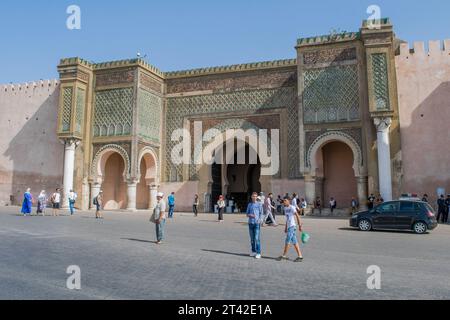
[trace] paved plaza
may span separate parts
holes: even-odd
[[[154,225],[148,221],[149,212],[128,213],[124,212],[105,212],[105,220],[96,220],[91,212],[78,213],[74,216],[46,217],[23,217],[18,215],[19,208],[0,208],[0,299],[247,299],[251,300],[300,299],[450,299],[450,225],[441,225],[431,234],[417,235],[406,232],[392,232],[378,231],[366,233],[349,229],[347,219],[304,218],[304,229],[311,234],[311,241],[303,247],[304,263],[293,263],[294,251],[290,252],[291,261],[278,262],[274,259],[281,254],[284,238],[284,226],[262,228],[263,260],[249,258],[249,239],[245,215],[226,215],[224,224],[216,223],[216,215],[200,215],[196,219],[191,213],[179,213],[166,224],[166,242],[160,246],[155,244]],[[369,265],[378,265],[382,270],[381,290],[369,290],[365,284],[369,276],[366,272]],[[66,268],[71,265],[78,265],[81,269],[81,290],[68,290]]]

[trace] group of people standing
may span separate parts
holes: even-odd
[[[49,198],[45,190],[42,190],[36,200],[31,192],[29,187],[24,194],[24,200],[23,198],[21,213],[25,216],[32,215],[32,208],[33,204],[37,204],[36,209],[36,215],[40,215],[45,216],[46,210],[49,204],[52,210],[52,216],[59,216],[59,211],[61,208],[61,193],[58,187],[53,194]],[[69,210],[72,216],[75,211],[75,203],[77,199],[77,194],[71,189],[68,195]]]

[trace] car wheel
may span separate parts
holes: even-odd
[[[427,231],[428,227],[427,227],[426,223],[419,221],[414,224],[413,229],[416,234],[423,234]]]
[[[360,230],[363,231],[370,231],[372,229],[372,225],[370,221],[367,219],[363,219],[359,221],[358,225]]]

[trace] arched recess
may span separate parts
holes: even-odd
[[[353,156],[353,162],[352,167],[355,179],[356,179],[357,197],[361,206],[364,207],[367,199],[367,170],[362,151],[360,147],[353,137],[343,132],[337,131],[331,131],[325,133],[320,136],[312,143],[307,152],[306,157],[305,184],[307,201],[312,204],[317,195],[321,197],[324,204],[328,204],[328,199],[324,199],[322,194],[323,188],[324,174],[322,165],[324,160],[323,158],[322,149],[333,142],[340,142],[350,149]],[[338,206],[343,207],[348,206],[350,203],[338,204]]]
[[[137,175],[139,179],[137,185],[137,190],[136,201],[137,209],[147,209],[152,207],[152,197],[154,197],[154,194],[159,186],[159,182],[160,178],[159,173],[159,168],[158,157],[155,151],[150,147],[144,147],[139,153],[137,160],[138,160],[137,167],[138,168]]]
[[[91,175],[94,181],[94,183],[101,184],[103,179],[106,163],[108,159],[112,154],[117,153],[122,157],[125,164],[123,173],[122,174],[125,182],[130,178],[131,164],[130,159],[126,150],[120,146],[114,144],[110,144],[104,146],[98,151],[94,157],[91,168]]]
[[[356,141],[349,135],[345,133],[336,131],[330,131],[319,136],[311,145],[308,151],[307,156],[307,168],[311,176],[316,176],[316,171],[318,166],[317,161],[317,153],[321,150],[323,146],[331,142],[335,141],[342,142],[348,146],[352,150],[353,156],[353,169],[356,176],[362,176],[367,175],[366,169],[364,165],[363,155],[361,149]]]
[[[92,197],[96,196],[102,188],[104,192],[104,208],[108,210],[125,209],[127,202],[127,188],[126,184],[129,179],[131,166],[130,159],[126,150],[118,145],[110,144],[102,147],[95,155],[91,166],[91,175],[92,179],[91,192]]]

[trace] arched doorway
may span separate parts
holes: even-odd
[[[332,196],[336,200],[338,208],[348,208],[350,205],[352,197],[358,198],[357,187],[357,183],[353,166],[354,161],[352,149],[345,143],[338,141],[333,141],[324,145],[317,154],[317,176],[322,179],[322,189],[319,193],[323,195],[323,199],[326,207],[329,206],[329,201]]]
[[[126,192],[127,194],[127,185],[124,180],[123,173],[125,169],[125,163],[121,155],[115,152],[114,152],[109,155],[105,155],[105,159],[103,179],[102,187],[104,200],[104,210],[111,210],[126,209],[127,199]]]
[[[152,150],[148,149],[144,149],[141,153],[139,159],[140,159],[139,168],[139,180],[137,185],[136,204],[136,208],[141,210],[148,209],[152,207],[152,190],[156,192],[157,184],[158,180],[157,173],[157,162],[156,157]]]

